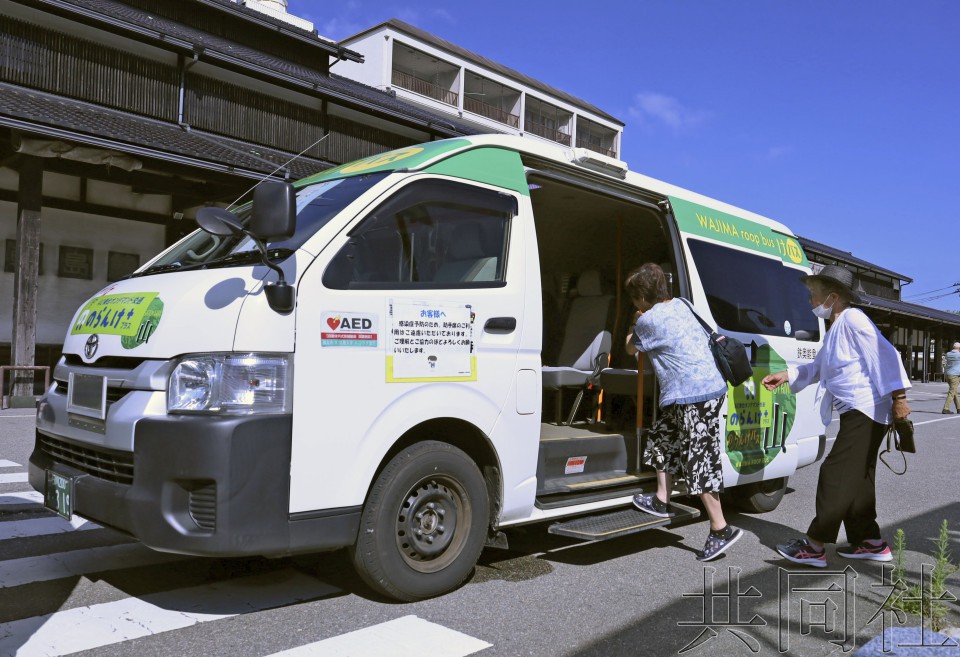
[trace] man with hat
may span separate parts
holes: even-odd
[[[816,515],[803,538],[777,546],[777,552],[792,562],[824,568],[827,564],[824,543],[836,543],[842,523],[850,545],[836,550],[843,558],[889,561],[893,558],[889,546],[882,540],[877,519],[875,492],[875,472],[879,448],[893,419],[904,419],[910,412],[905,390],[911,386],[898,352],[864,313],[849,304],[859,301],[853,273],[842,266],[827,265],[817,274],[800,278],[809,289],[813,314],[830,322],[821,350],[813,361],[765,377],[762,384],[770,391],[787,382],[794,393],[817,383],[816,401],[825,425],[830,423],[834,408],[840,415],[840,427],[832,449],[821,465],[816,496]]]

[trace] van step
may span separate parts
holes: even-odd
[[[543,425],[541,429],[541,436],[537,472],[538,487],[537,495],[576,491],[635,483],[638,479],[627,473],[637,466],[637,440],[633,437],[628,439],[622,434],[601,432],[570,427],[555,427]]]
[[[623,469],[605,472],[577,475],[570,475],[560,478],[554,478],[544,481],[542,487],[538,492],[538,496],[562,493],[578,492],[620,486],[634,485],[650,478],[649,475],[642,475],[628,474]]]
[[[700,513],[698,509],[671,501],[671,505],[678,515],[668,518],[659,517],[632,508],[598,515],[581,517],[551,525],[548,529],[549,533],[583,540],[594,541],[611,539],[657,527],[661,527],[699,517]]]

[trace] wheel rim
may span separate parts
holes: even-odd
[[[461,551],[472,520],[472,512],[462,485],[457,480],[444,476],[435,476],[423,479],[413,486],[404,497],[396,516],[395,531],[397,547],[407,565],[422,573],[438,572],[454,561]]]

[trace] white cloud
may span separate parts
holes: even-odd
[[[789,146],[778,145],[769,147],[766,152],[762,155],[760,159],[767,162],[781,159],[786,157],[793,153],[793,148]]]
[[[315,27],[320,35],[326,38],[338,41],[357,33],[371,25],[364,22],[360,4],[354,0],[351,0],[338,6],[336,13],[328,11],[322,13],[318,19],[314,19]]]
[[[420,9],[413,5],[389,6],[378,3],[374,5],[367,0],[351,0],[338,4],[323,4],[324,10],[320,12],[313,7],[320,3],[310,0],[291,0],[288,10],[293,14],[314,22],[316,29],[321,36],[336,41],[340,41],[393,17],[415,26],[429,30],[432,22],[454,25],[458,22],[455,14],[444,8],[437,8],[430,11],[428,16]]]
[[[447,10],[442,8],[436,8],[433,13],[436,16],[441,19],[445,22],[451,25],[456,25],[458,22],[454,14]]]
[[[654,92],[641,92],[635,95],[633,103],[628,111],[628,115],[638,120],[641,125],[649,125],[655,123],[663,124],[671,128],[676,132],[681,132],[698,126],[708,120],[711,116],[710,112],[686,107],[677,98]]]

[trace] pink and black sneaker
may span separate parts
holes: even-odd
[[[844,558],[870,560],[885,562],[890,562],[893,558],[891,550],[886,542],[881,542],[876,545],[867,541],[863,541],[858,544],[845,546],[836,550],[838,555]]]
[[[776,546],[777,552],[782,556],[792,562],[822,568],[827,566],[827,562],[824,549],[817,548],[808,542],[804,537],[793,541],[787,544],[780,544]]]

